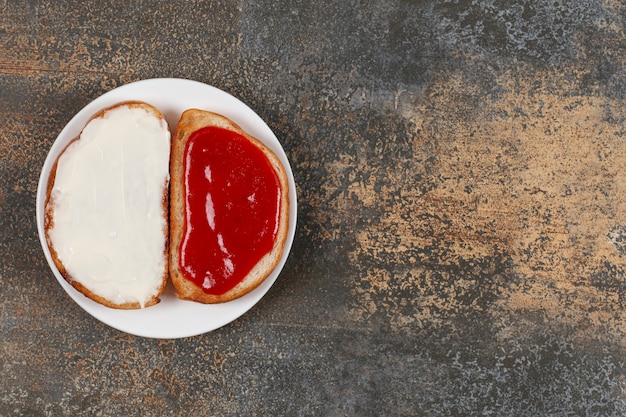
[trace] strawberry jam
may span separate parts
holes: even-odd
[[[209,294],[220,295],[235,287],[251,270],[263,256],[271,251],[277,234],[280,211],[281,189],[277,174],[263,151],[240,134],[217,127],[205,127],[191,134],[187,142],[184,154],[185,224],[180,251],[180,266],[183,274]]]

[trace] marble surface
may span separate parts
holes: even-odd
[[[216,416],[623,416],[626,408],[626,4],[613,0],[358,1],[72,2],[14,2],[0,1],[0,410],[0,415],[49,416],[69,415]],[[292,252],[276,284],[252,310],[228,326],[198,337],[172,340],[147,339],[124,334],[93,319],[67,296],[48,269],[39,243],[35,221],[35,197],[40,169],[54,138],[77,111],[104,92],[133,81],[157,77],[189,78],[216,86],[243,100],[272,127],[291,161],[298,190],[298,227]]]

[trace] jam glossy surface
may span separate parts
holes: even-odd
[[[272,249],[277,234],[280,209],[281,189],[277,175],[264,153],[244,137],[234,132],[216,127],[206,127],[191,134],[187,142],[184,155],[185,217],[184,233],[180,248],[180,266],[183,273],[207,293],[221,295],[236,286],[250,271],[258,261]]]

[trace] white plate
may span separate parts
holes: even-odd
[[[249,107],[231,95],[214,87],[194,81],[179,79],[149,79],[122,86],[104,94],[86,106],[71,119],[54,142],[45,161],[39,180],[36,205],[37,225],[41,244],[48,263],[61,286],[79,306],[98,320],[118,330],[139,336],[163,339],[188,337],[212,331],[233,321],[253,307],[264,295],[274,283],[283,267],[289,253],[295,233],[297,209],[295,185],[290,165],[282,146],[267,124]],[[119,310],[105,307],[85,297],[66,282],[55,266],[45,239],[44,228],[44,208],[46,196],[46,187],[51,169],[59,155],[70,141],[78,135],[91,116],[104,108],[126,100],[138,100],[148,102],[161,110],[173,130],[184,110],[195,107],[223,114],[241,126],[244,130],[261,140],[278,155],[286,170],[289,180],[289,193],[290,200],[288,233],[281,261],[271,275],[257,288],[241,298],[223,304],[205,305],[176,298],[172,286],[168,284],[159,304],[140,310]]]

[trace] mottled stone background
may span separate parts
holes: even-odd
[[[617,0],[354,1],[68,2],[0,2],[0,415],[281,416],[626,416],[626,4]],[[298,190],[299,220],[293,251],[277,283],[257,306],[234,323],[208,334],[181,340],[150,340],[123,334],[96,321],[71,301],[48,270],[37,238],[34,203],[39,172],[51,143],[74,114],[98,95],[131,81],[155,77],[191,78],[219,87],[248,103],[274,130],[292,163]]]

